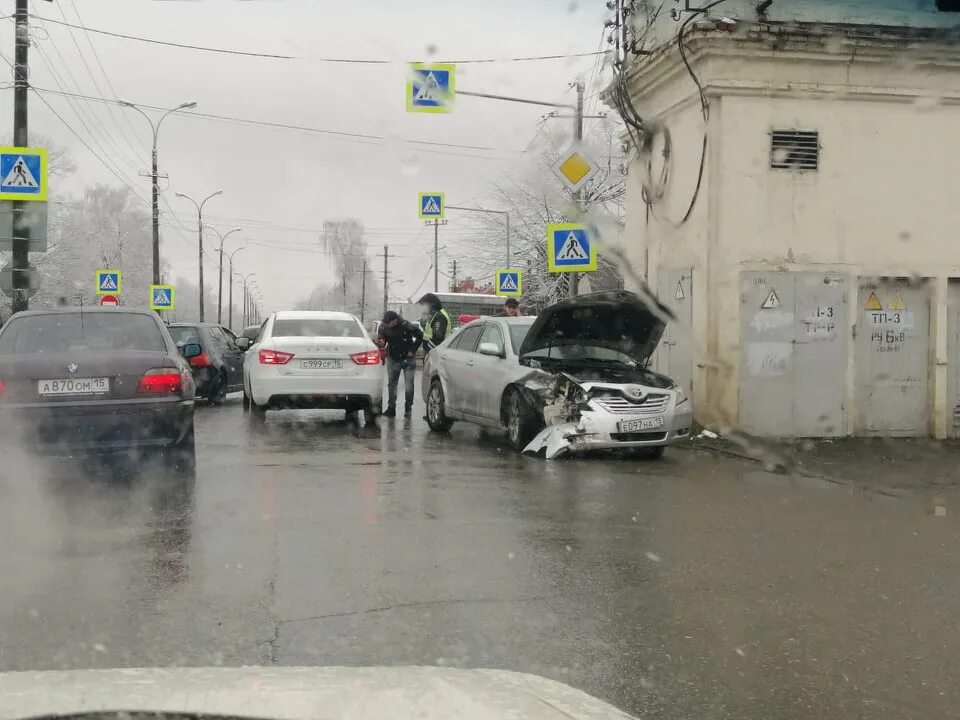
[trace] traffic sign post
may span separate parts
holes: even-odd
[[[406,108],[408,112],[447,113],[451,112],[455,93],[455,83],[456,65],[447,63],[411,63],[406,86]]]
[[[547,226],[547,260],[549,272],[589,272],[596,271],[598,262],[596,246],[585,225],[576,223],[558,223]]]
[[[443,220],[445,217],[445,197],[444,193],[429,192],[419,192],[418,215],[420,219],[429,220]]]
[[[40,275],[36,268],[32,266],[25,269],[16,269],[9,264],[0,269],[0,289],[7,296],[12,298],[15,296],[14,285],[14,272],[20,272],[24,277],[21,283],[21,287],[27,298],[32,298],[38,291],[40,284]]]
[[[518,269],[505,268],[497,271],[495,282],[496,295],[506,297],[520,297],[522,294],[522,271]]]
[[[99,304],[102,306],[119,306],[120,304],[119,297],[115,295],[102,295],[99,300]]]
[[[98,296],[105,296],[120,295],[122,292],[122,274],[120,270],[96,270],[95,291]]]
[[[47,200],[48,189],[47,174],[47,150],[43,148],[34,148],[4,146],[0,148],[0,200],[13,200],[43,202]]]
[[[28,252],[46,252],[48,248],[47,235],[48,213],[48,204],[44,202],[23,203],[6,200],[0,200],[0,251],[7,252],[13,252],[13,239],[29,234],[28,245]]]
[[[149,292],[150,309],[157,311],[169,311],[175,309],[175,288],[171,285],[162,285],[157,284],[150,285]]]
[[[597,165],[579,146],[575,145],[562,154],[552,167],[553,171],[557,176],[571,192],[576,193],[592,178],[599,169]]]

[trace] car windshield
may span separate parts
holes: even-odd
[[[112,313],[71,313],[14,317],[0,333],[0,355],[22,355],[87,351],[132,350],[155,351],[165,351],[166,347],[160,330],[153,319],[142,314]]]
[[[271,333],[273,337],[345,337],[358,338],[363,336],[362,329],[355,320],[349,319],[301,318],[297,319],[276,319]]]
[[[274,720],[356,717],[622,718],[615,709],[641,719],[953,718],[960,707],[960,0],[4,0],[0,11],[0,720],[55,717],[105,706],[132,714],[144,708]]]
[[[169,327],[168,329],[172,338],[179,347],[189,343],[202,343],[198,328],[182,326],[180,327]]]

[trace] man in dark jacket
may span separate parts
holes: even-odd
[[[423,340],[423,334],[419,326],[405,321],[395,311],[386,311],[378,332],[378,344],[385,354],[388,380],[388,407],[384,413],[385,417],[396,417],[397,388],[400,374],[404,374],[405,394],[405,416],[410,417],[414,396],[416,366],[416,353]]]
[[[419,303],[425,311],[426,323],[423,333],[424,345],[427,351],[441,344],[447,336],[452,328],[451,318],[439,299],[434,293],[426,293],[420,298]]]

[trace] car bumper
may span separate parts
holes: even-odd
[[[547,460],[565,455],[596,450],[667,446],[687,438],[693,421],[692,412],[687,402],[683,408],[670,410],[664,417],[664,423],[661,427],[625,433],[620,432],[619,423],[634,418],[602,412],[584,411],[578,421],[549,426],[540,432],[524,449],[524,453],[538,453],[545,450]]]
[[[0,427],[6,440],[13,440],[23,448],[35,451],[48,457],[69,457],[86,454],[102,454],[162,448],[177,444],[186,437],[193,425],[194,400],[171,400],[146,403],[139,401],[121,401],[98,403],[8,405],[0,410]]]
[[[278,374],[270,376],[251,376],[247,382],[247,391],[253,402],[260,406],[347,409],[369,400],[376,405],[383,401],[384,375],[381,367],[377,366],[373,371],[354,376],[325,378],[309,376],[286,376]]]

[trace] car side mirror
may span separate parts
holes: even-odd
[[[504,354],[496,344],[487,342],[479,343],[478,352],[484,355],[500,357],[504,357]]]
[[[202,354],[202,349],[199,343],[186,343],[180,347],[180,353],[184,358],[189,360]]]
[[[250,347],[252,343],[250,338],[244,336],[236,338],[235,343],[236,347],[242,351],[246,351]]]

